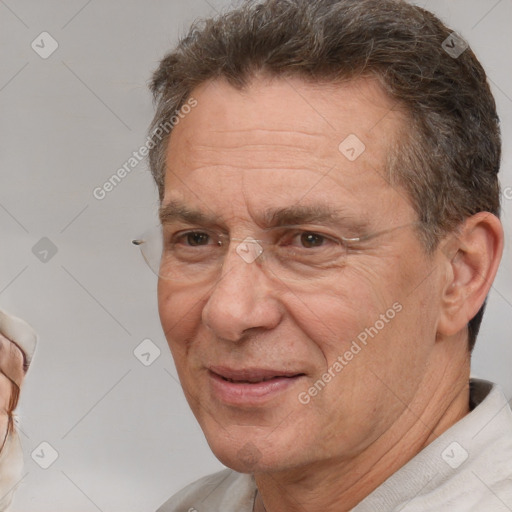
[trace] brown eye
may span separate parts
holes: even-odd
[[[310,232],[306,232],[301,234],[300,239],[302,246],[306,248],[311,248],[318,247],[323,245],[325,241],[325,237],[316,233]]]
[[[191,232],[186,234],[186,241],[189,246],[199,246],[208,245],[209,240],[210,238],[208,234],[203,232]]]

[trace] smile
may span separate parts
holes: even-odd
[[[247,406],[254,406],[261,405],[277,398],[303,377],[305,373],[291,372],[279,370],[254,368],[248,369],[234,369],[222,367],[210,367],[209,372],[209,380],[212,392],[215,398],[230,405]]]

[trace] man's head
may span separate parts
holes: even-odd
[[[395,0],[332,1],[272,0],[247,4],[225,16],[196,25],[173,53],[164,58],[152,81],[158,110],[151,129],[156,130],[179,112],[179,120],[167,137],[161,137],[150,153],[152,171],[159,188],[166,249],[173,265],[159,283],[160,315],[187,398],[215,453],[228,465],[242,471],[280,470],[334,457],[351,459],[382,438],[393,443],[393,425],[399,420],[404,431],[416,429],[426,403],[432,397],[442,404],[444,392],[467,380],[468,360],[479,326],[484,300],[496,271],[502,242],[498,216],[500,141],[495,106],[482,68],[469,48],[455,59],[441,47],[452,32],[427,11]],[[193,97],[195,108],[179,111]]]
[[[385,176],[394,185],[402,187],[417,212],[427,249],[433,249],[443,234],[452,230],[470,215],[482,211],[500,215],[498,174],[501,152],[498,117],[484,71],[469,47],[457,58],[453,58],[440,46],[453,32],[427,11],[397,0],[353,0],[339,1],[275,0],[261,3],[251,2],[219,19],[197,23],[174,51],[163,60],[153,79],[152,88],[158,106],[152,127],[153,131],[174,116],[200,84],[222,77],[234,87],[242,90],[258,72],[273,77],[298,77],[305,81],[336,84],[362,77],[373,77],[389,95],[393,109],[405,112],[407,119],[388,148]],[[150,152],[151,168],[162,200],[164,193],[164,181],[169,133]],[[473,348],[483,314],[483,308],[469,324],[469,349]]]

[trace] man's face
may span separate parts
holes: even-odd
[[[349,250],[342,266],[302,270],[298,265],[296,280],[282,279],[267,266],[264,243],[262,257],[248,263],[236,249],[240,242],[233,239],[217,277],[206,281],[159,281],[159,307],[161,320],[187,399],[213,451],[224,464],[240,471],[252,472],[293,468],[333,458],[354,458],[408,414],[408,406],[422,382],[434,344],[441,282],[434,265],[436,256],[427,256],[412,225],[359,243]],[[203,85],[193,92],[199,105],[174,128],[168,150],[163,208],[172,202],[216,220],[212,223],[177,220],[165,227],[167,232],[213,230],[239,240],[265,238],[271,212],[324,211],[337,211],[332,219],[293,219],[304,232],[353,238],[413,223],[418,219],[403,190],[388,183],[385,168],[387,152],[405,119],[372,81],[362,80],[338,86],[314,85],[295,79],[268,81],[256,78],[242,93],[221,80]],[[307,244],[300,234],[293,241],[302,250],[323,250]],[[362,148],[353,137],[339,147],[350,134],[355,134],[367,148],[355,159]]]

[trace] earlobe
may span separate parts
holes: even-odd
[[[480,212],[467,219],[458,233],[454,233],[448,244],[443,250],[443,256],[446,267],[446,281],[442,291],[440,316],[437,328],[439,336],[452,336],[463,330],[471,319],[476,315],[486,298],[497,272],[503,249],[503,230],[500,220],[492,214],[487,212]]]

